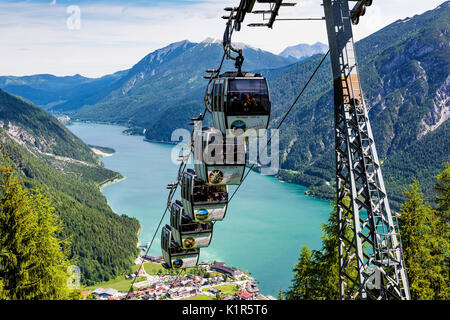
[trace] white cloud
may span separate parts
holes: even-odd
[[[80,4],[81,12],[81,30],[68,30],[67,25],[68,14],[66,8],[75,2],[59,1],[55,4],[47,3],[17,2],[13,3],[0,0],[0,34],[3,50],[0,51],[0,73],[16,75],[47,73],[62,75],[79,73],[88,76],[96,77],[130,67],[151,51],[174,42],[186,39],[197,42],[209,37],[222,39],[225,23],[220,17],[225,14],[223,7],[238,5],[239,0],[205,0],[201,3],[186,1],[182,4],[168,1],[163,5],[151,6],[133,5],[131,1],[125,6],[118,4],[108,4],[92,1]],[[248,28],[245,24],[253,22],[262,22],[259,15],[248,14],[247,18],[241,32],[235,34],[233,40],[278,53],[288,46],[300,43],[327,42],[325,23],[321,21],[301,22],[278,21],[272,30],[265,28]],[[418,14],[435,7],[443,0],[410,0],[405,8],[405,0],[395,0],[385,1],[375,0],[362,21],[354,30],[356,39],[364,37],[398,19]],[[302,0],[295,8],[281,8],[279,18],[306,17],[321,17],[324,13],[319,0]],[[267,5],[258,4],[256,8],[266,8]]]

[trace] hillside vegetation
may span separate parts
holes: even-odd
[[[403,188],[414,175],[420,178],[427,197],[432,199],[432,187],[434,179],[443,163],[449,160],[450,151],[448,129],[450,82],[449,36],[450,2],[446,2],[439,7],[424,14],[396,22],[355,44],[359,62],[361,78],[378,153],[381,160],[388,191],[396,209],[399,208]],[[281,136],[282,160],[281,179],[302,184],[309,187],[308,193],[326,199],[333,199],[334,169],[334,135],[333,94],[331,78],[331,68],[328,61],[322,68],[282,128]],[[315,56],[273,75],[268,73],[274,102],[273,125],[277,124],[279,118],[287,109],[319,61],[320,56]]]
[[[2,124],[0,130],[1,152],[7,155],[16,168],[17,175],[23,180],[26,187],[31,190],[38,189],[49,198],[64,226],[64,230],[60,238],[69,238],[71,243],[71,257],[75,257],[81,270],[83,283],[87,284],[107,280],[127,271],[138,252],[137,246],[138,220],[115,214],[108,205],[106,199],[99,190],[99,186],[108,181],[121,177],[121,175],[104,168],[95,154],[83,143],[44,111],[15,97],[11,96],[0,90],[0,120]]]
[[[394,209],[398,210],[403,198],[402,189],[414,175],[421,180],[425,195],[430,200],[433,194],[434,177],[443,163],[449,160],[448,121],[450,114],[450,71],[449,40],[450,2],[446,1],[438,7],[423,14],[397,21],[355,44],[360,74],[379,157],[381,161],[386,184]],[[207,81],[203,77],[205,69],[218,67],[223,53],[220,43],[211,39],[198,43],[181,41],[152,52],[130,69],[97,79],[88,79],[77,76],[61,79],[61,84],[76,83],[65,97],[47,97],[51,103],[44,106],[51,112],[68,114],[75,119],[117,123],[131,127],[130,133],[145,133],[145,138],[152,141],[169,141],[173,131],[178,128],[189,128],[190,118],[203,111],[203,96]],[[323,65],[280,130],[281,166],[280,179],[306,186],[308,194],[327,200],[333,199],[335,175],[333,93],[330,60]],[[319,54],[292,64],[293,60],[241,44],[245,58],[244,70],[262,72],[268,79],[273,103],[271,128],[276,126],[312,73],[323,55]],[[38,91],[44,89],[38,80],[48,83],[55,80],[48,76],[0,77],[0,86],[21,91],[26,98],[37,97]],[[234,70],[233,62],[225,60],[223,71]],[[39,91],[46,97],[47,91]]]

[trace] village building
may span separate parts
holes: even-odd
[[[227,274],[234,277],[235,276],[239,273],[235,269],[225,266],[225,263],[221,262],[217,262],[217,263],[211,266],[210,269],[210,270],[219,272],[223,274]]]
[[[259,289],[256,283],[257,282],[247,282],[245,289],[247,292],[256,295],[260,293]]]
[[[88,296],[89,296],[90,292],[91,291],[86,290],[81,292],[81,296],[84,298]]]
[[[218,289],[213,287],[210,287],[208,291],[213,294],[216,294],[222,292]]]
[[[205,295],[210,297],[220,294],[222,300],[263,300],[267,298],[259,292],[258,282],[250,277],[246,277],[247,281],[243,284],[237,281],[244,280],[240,277],[247,274],[229,267],[223,262],[217,262],[212,265],[204,264],[207,273],[203,276],[192,274],[179,276],[173,275],[154,275],[146,274],[142,268],[138,276],[146,278],[145,280],[135,284],[135,291],[128,294],[126,292],[120,293],[116,290],[99,288],[91,292],[100,300],[134,299],[145,300],[150,300],[171,299],[175,300],[188,299],[193,297]],[[223,295],[222,291],[214,287],[223,284],[227,278],[226,283],[235,285],[241,287],[240,291],[233,295]],[[157,260],[156,256],[144,255],[140,257],[146,260]],[[126,277],[134,279],[135,274],[131,274]],[[89,296],[89,291],[84,292],[84,294]],[[222,275],[228,275],[228,278]],[[217,273],[211,274],[215,271]]]
[[[242,291],[235,294],[235,295],[237,298],[237,300],[253,300],[254,296],[252,293],[244,292],[246,291]]]
[[[110,297],[114,297],[114,298],[119,296],[119,291],[111,288],[106,289],[102,288],[97,288],[92,292],[97,298],[98,299],[107,299]]]

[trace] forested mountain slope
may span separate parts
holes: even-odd
[[[399,201],[402,188],[414,176],[419,176],[429,191],[435,176],[443,168],[442,163],[449,160],[448,128],[450,84],[449,28],[450,14],[450,2],[446,2],[437,8],[418,16],[397,21],[357,43],[356,48],[362,83],[379,156],[383,164],[385,180],[392,199]],[[281,133],[283,156],[281,178],[303,184],[310,187],[309,193],[332,200],[333,196],[334,171],[333,98],[331,78],[331,68],[328,61],[322,68],[295,110],[288,119]],[[274,125],[287,108],[309,76],[321,57],[316,56],[301,62],[270,78],[274,107]]]
[[[19,95],[42,107],[51,113],[70,115],[74,119],[110,122],[148,129],[159,125],[167,110],[173,108],[177,110],[183,106],[201,105],[205,82],[203,78],[206,68],[218,68],[223,54],[222,46],[220,41],[209,38],[200,43],[194,43],[186,40],[174,43],[150,53],[130,69],[122,71],[96,79],[85,78],[79,75],[64,77],[57,77],[50,75],[38,75],[22,77],[6,76],[0,76],[0,87],[9,93]],[[259,70],[263,68],[276,68],[292,64],[295,60],[276,55],[265,51],[238,43],[234,46],[244,49],[246,70]],[[227,59],[224,64],[224,70],[233,68],[234,62]],[[156,133],[152,138],[161,139]],[[148,130],[149,134],[153,134],[154,130]],[[167,136],[166,131],[161,134]]]
[[[81,268],[83,282],[87,284],[111,278],[118,274],[125,272],[137,254],[137,234],[139,226],[138,220],[115,214],[108,205],[106,199],[99,190],[99,184],[121,177],[121,175],[104,168],[96,155],[80,140],[55,119],[39,108],[0,90],[0,149],[13,163],[26,186],[31,189],[38,188],[50,199],[65,228],[61,237],[69,237],[72,244],[72,255],[78,259],[77,265]]]
[[[67,157],[92,164],[100,164],[99,160],[91,150],[80,140],[75,136],[61,123],[56,119],[48,115],[45,111],[18,97],[14,97],[0,89],[0,126],[7,130],[11,136],[32,152],[37,152],[41,154],[51,154],[55,156]]]
[[[31,101],[35,104],[47,110],[50,110],[55,107],[55,112],[63,113],[76,109],[85,104],[94,104],[104,97],[112,84],[126,74],[126,71],[120,71],[111,75],[107,75],[100,78],[87,78],[80,75],[58,77],[53,75],[45,74],[19,77],[17,76],[0,76],[0,88],[9,93],[23,97]]]
[[[397,209],[403,187],[414,176],[419,177],[426,190],[430,190],[435,176],[442,168],[442,163],[449,160],[448,127],[450,89],[449,22],[450,2],[446,1],[437,8],[420,15],[397,21],[357,43],[356,48],[362,84],[379,155],[388,189]],[[146,130],[146,139],[168,142],[173,131],[178,128],[187,128],[191,117],[203,111],[203,96],[207,81],[203,77],[205,69],[218,67],[223,53],[220,43],[210,38],[200,43],[185,41],[175,43],[151,53],[130,69],[95,81],[83,79],[68,79],[64,81],[81,81],[72,90],[86,89],[76,99],[62,103],[55,103],[47,110],[69,114],[72,118],[119,123]],[[331,67],[327,59],[280,131],[281,163],[280,179],[307,185],[310,194],[326,199],[334,199],[333,190],[335,168],[333,124],[333,97]],[[291,65],[292,60],[241,44],[245,57],[244,70],[263,72],[268,79],[273,103],[271,126],[276,126],[321,59],[319,54]],[[234,70],[233,62],[226,61],[222,70]],[[36,79],[32,87],[38,88]]]

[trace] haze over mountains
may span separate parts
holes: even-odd
[[[287,58],[291,58],[295,60],[299,60],[307,58],[312,56],[316,54],[325,53],[326,53],[328,49],[328,45],[318,42],[312,45],[306,44],[300,44],[293,46],[288,47],[279,54],[281,56]]]
[[[49,111],[64,112],[79,109],[85,105],[92,105],[107,100],[119,99],[139,92],[139,88],[143,87],[147,90],[150,86],[167,81],[173,91],[180,85],[184,85],[186,80],[190,85],[190,89],[197,89],[205,83],[203,77],[205,69],[217,66],[222,58],[223,50],[220,41],[208,37],[202,43],[193,43],[186,40],[174,43],[150,53],[130,69],[96,79],[86,78],[79,75],[63,77],[58,77],[50,75],[37,75],[25,77],[0,76],[0,88],[17,95],[23,96]],[[238,43],[236,47],[245,49],[246,69],[253,70],[264,68],[276,68],[291,64],[292,60],[258,49]],[[230,61],[226,61],[223,69],[230,69],[235,64]],[[86,108],[82,113],[90,113]],[[140,101],[144,106],[146,101]]]
[[[443,167],[443,163],[450,160],[450,133],[448,120],[450,113],[450,72],[449,40],[450,2],[447,1],[435,9],[414,17],[397,21],[355,44],[360,69],[361,81],[365,96],[378,153],[381,160],[387,188],[395,209],[399,209],[403,189],[415,175],[423,185],[425,194],[430,197],[435,176]],[[333,122],[333,90],[331,82],[331,69],[328,61],[321,69],[297,107],[288,118],[281,133],[281,146],[284,151],[281,178],[308,186],[310,194],[321,195],[328,194],[331,200],[334,196],[332,190],[335,171]],[[272,97],[275,102],[273,118],[275,123],[287,109],[307,79],[298,75],[310,75],[321,57],[317,56],[302,61],[282,72],[269,77],[272,90]]]
[[[414,17],[398,21],[358,42],[356,46],[362,81],[379,155],[382,160],[388,189],[397,205],[401,199],[401,189],[415,174],[427,188],[432,185],[433,176],[442,169],[442,163],[449,160],[448,134],[449,100],[449,38],[450,4],[448,0],[436,9]],[[223,52],[221,44],[211,38],[199,43],[181,41],[150,53],[130,69],[96,79],[90,79],[79,76],[67,77],[56,77],[49,75],[39,75],[27,77],[0,77],[0,87],[9,92],[27,98],[50,112],[66,114],[75,119],[117,123],[146,130],[146,139],[168,141],[173,130],[181,127],[188,128],[189,119],[203,110],[203,96],[207,81],[202,78],[206,69],[219,67]],[[282,179],[299,183],[308,187],[311,194],[326,199],[333,199],[334,168],[333,101],[330,64],[327,60],[293,112],[286,121],[281,130],[282,168],[280,175]],[[314,69],[321,58],[321,54],[307,58],[303,56],[326,50],[323,45],[317,44],[306,48],[302,45],[286,48],[280,56],[244,45],[244,70],[262,72],[268,78],[273,102],[272,125],[276,125]],[[234,70],[233,61],[226,61],[222,70]]]

